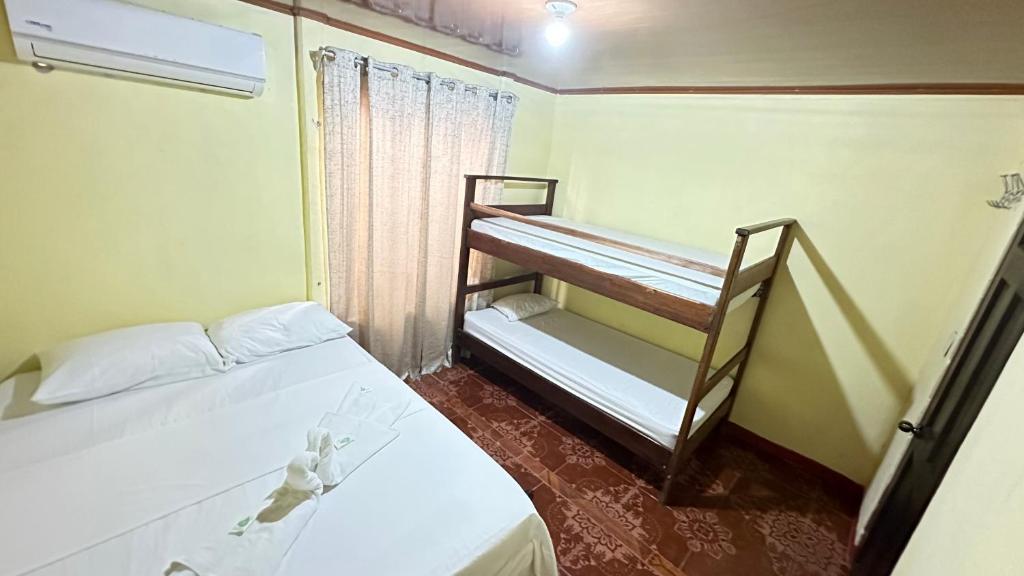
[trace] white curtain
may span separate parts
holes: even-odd
[[[332,311],[355,329],[355,337],[382,363],[399,375],[416,377],[439,369],[449,360],[464,173],[504,174],[516,96],[428,74],[423,76],[408,67],[369,60],[361,76],[356,53],[335,49],[336,57],[323,65],[323,135],[328,232],[327,237]],[[473,257],[469,274],[474,281],[490,275],[490,259]],[[500,201],[500,187],[479,187],[478,201],[488,203]]]

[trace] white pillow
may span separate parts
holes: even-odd
[[[153,386],[206,376],[225,370],[226,366],[200,325],[194,321],[143,325],[108,331],[65,342],[38,354],[42,369],[40,385],[32,397],[33,402],[41,404],[53,404],[85,400],[111,394],[141,385]]]
[[[510,321],[522,320],[554,309],[557,305],[556,301],[539,294],[529,293],[523,293],[504,297],[494,302],[490,305],[500,312]]]
[[[297,302],[246,311],[221,320],[208,328],[209,337],[228,364],[244,363],[282,352],[310,346],[346,336],[352,329],[315,302]]]

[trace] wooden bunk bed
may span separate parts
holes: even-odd
[[[652,247],[636,241],[551,217],[557,179],[482,175],[467,175],[455,311],[453,356],[458,362],[464,350],[509,376],[658,467],[665,474],[660,501],[669,503],[675,482],[689,456],[730,413],[758,331],[774,276],[781,265],[795,219],[781,219],[736,229],[736,240],[730,257],[717,263]],[[703,351],[688,383],[681,423],[670,441],[655,438],[541,374],[537,365],[529,365],[465,329],[466,297],[473,293],[530,282],[534,292],[539,294],[546,275],[690,327],[707,334]],[[632,277],[608,266],[596,265],[568,250],[562,254],[544,247],[560,242],[598,247],[647,262],[663,263],[705,279],[693,290],[649,283],[644,274]],[[730,304],[752,294],[760,299],[744,346],[715,371],[711,364]],[[546,185],[545,203],[485,206],[474,202],[479,181],[527,182]],[[533,271],[526,274],[468,285],[470,250],[476,250]],[[773,255],[749,266],[742,265],[750,236],[777,229],[780,233]],[[716,403],[695,425],[695,416],[709,395],[717,397]],[[536,244],[516,239],[526,229],[542,235]],[[593,324],[593,330],[613,330]],[[506,225],[500,229],[493,226],[494,221]],[[654,354],[671,355],[659,349]]]

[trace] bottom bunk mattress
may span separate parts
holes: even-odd
[[[520,321],[510,321],[496,309],[487,309],[465,313],[464,331],[668,449],[674,447],[697,369],[696,362],[569,312],[557,309]],[[698,405],[690,435],[694,433],[726,399],[734,382],[727,376]]]

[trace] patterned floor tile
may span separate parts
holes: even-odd
[[[659,471],[498,372],[488,369],[474,370],[461,365],[409,383],[511,474],[529,495],[548,526],[558,555],[560,576],[658,575],[663,576],[759,575],[782,576],[841,576],[849,571],[847,544],[854,512],[812,478],[782,463],[774,462],[721,435],[710,438],[691,459],[680,479],[679,506],[667,507],[658,503]]]
[[[612,535],[590,516],[570,501],[546,486],[541,486],[534,493],[533,501],[540,515],[549,526],[557,557],[562,570],[573,576],[655,575],[647,563]]]

